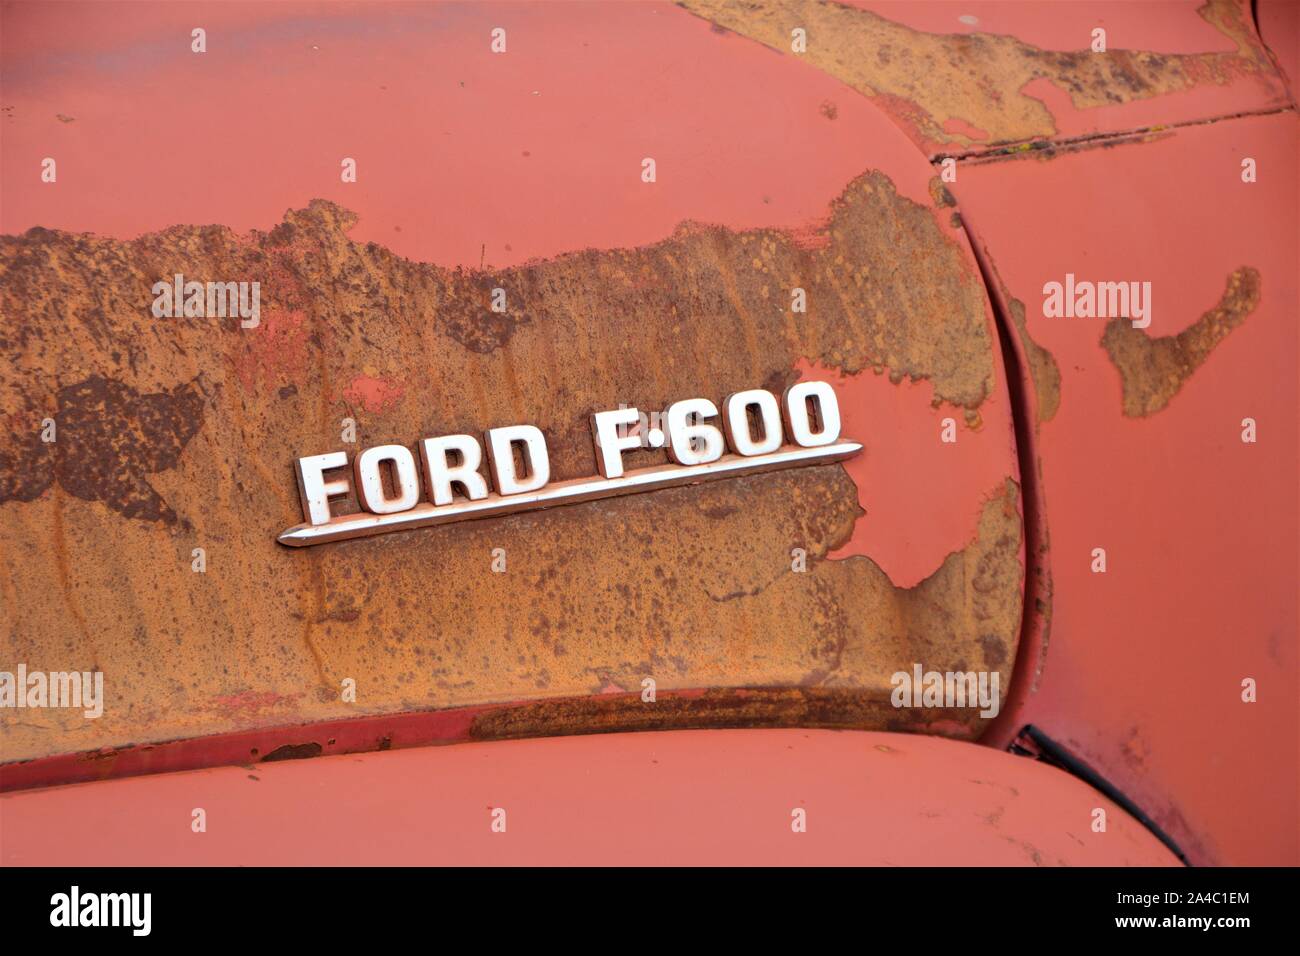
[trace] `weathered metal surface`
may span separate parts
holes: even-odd
[[[1035,423],[1049,421],[1055,415],[1060,402],[1060,370],[1054,356],[1035,341],[1029,334],[1024,303],[1010,296],[1004,285],[998,283],[994,292],[1004,304],[1003,313],[1010,322],[1015,334],[1016,341],[1023,350],[1025,363],[1033,384],[1034,417]],[[996,277],[996,266],[991,266],[990,270]]]
[[[1223,2],[1107,5],[979,3],[733,4],[686,0],[697,14],[790,56],[790,28],[808,29],[807,60],[874,99],[934,158],[961,157],[957,182],[949,184],[1012,338],[1014,388],[1030,418],[1016,422],[1028,508],[1029,575],[1017,682],[988,742],[1006,744],[1027,719],[1055,726],[1189,847],[1195,861],[1295,863],[1296,846],[1296,433],[1296,120],[1284,77],[1296,63],[1295,4]],[[1110,279],[1153,279],[1162,318],[1145,331],[1122,321],[1047,319],[1039,290],[1085,264]],[[1246,417],[1282,424],[1266,448],[1239,441]],[[1264,706],[1243,703],[1241,681],[1248,676],[1281,691]],[[1106,546],[1112,563],[1105,576],[1091,572],[1092,548]],[[1272,172],[1252,184],[1240,176],[1247,157]],[[1109,53],[1090,51],[1091,30],[1107,30]]]
[[[986,742],[1003,745],[1027,719],[1047,726],[1135,798],[1201,862],[1296,862],[1296,122],[1290,98],[1276,63],[1295,77],[1294,4],[1259,3],[1262,48],[1246,3],[1074,4],[725,4],[688,0],[684,6],[416,7],[151,7],[147,25],[110,4],[3,13],[4,233],[45,226],[99,237],[39,232],[6,242],[0,478],[2,661],[111,667],[127,709],[93,728],[49,715],[2,723],[5,757],[59,754],[7,767],[4,787],[201,766],[295,758],[438,742],[634,728],[780,725],[978,731],[942,710],[915,729],[883,699],[881,675],[915,657],[1018,671]],[[459,541],[358,542],[288,567],[265,536],[296,518],[287,461],[334,440],[341,415],[359,418],[359,441],[413,439],[430,426],[482,427],[537,412],[566,444],[565,467],[590,474],[575,430],[591,403],[639,403],[799,378],[833,378],[866,456],[808,486],[785,479],[546,516]],[[255,262],[278,297],[254,333],[147,322],[144,279],[174,267],[249,268]],[[1158,314],[1150,329],[1042,315],[1040,290],[1083,261],[1102,278],[1153,280]],[[240,116],[244,150],[159,150],[158,117]],[[1016,486],[1007,383],[964,231],[970,229],[1007,328],[1024,491]],[[936,827],[909,790],[880,833],[838,843],[870,847]],[[353,709],[334,700],[341,674],[373,674],[381,696]],[[878,110],[928,152],[960,156],[958,183],[943,184]],[[210,71],[184,49],[197,10],[218,37]],[[67,789],[21,807],[94,826]],[[231,771],[150,782],[168,787],[263,786]],[[653,717],[631,693],[647,667],[670,675]],[[785,313],[781,296],[797,278],[817,285],[807,322]],[[1147,855],[1077,859],[1019,836],[1024,859],[1140,863]],[[488,313],[486,291],[504,279],[529,312]],[[485,34],[505,15],[514,37],[509,60],[489,57]],[[78,436],[52,451],[34,439],[47,413]],[[187,556],[200,541],[214,549],[214,569],[196,589]],[[30,170],[55,151],[65,172],[57,189],[38,185]],[[340,187],[338,157],[358,154],[370,177]],[[634,178],[644,155],[673,171],[650,188]],[[506,543],[511,577],[489,578],[487,549]],[[946,414],[966,422],[955,447],[932,440]],[[796,539],[812,558],[805,581],[786,573]],[[977,832],[941,842],[993,861]],[[1106,27],[1110,53],[1086,49],[1094,26]],[[808,53],[790,52],[791,27],[809,30]],[[128,803],[158,805],[157,791],[122,790]],[[1062,790],[1037,796],[1037,808],[1078,801]],[[942,804],[965,806],[963,791],[943,779]],[[1245,416],[1260,423],[1257,444],[1237,439]],[[1259,681],[1259,702],[1241,703],[1242,678]],[[1259,182],[1239,180],[1244,156],[1258,160]],[[1092,548],[1108,549],[1108,572],[1091,572]],[[390,818],[388,796],[355,818]],[[600,632],[583,621],[614,613],[619,626]],[[842,755],[818,752],[815,769],[846,765]],[[384,794],[408,792],[410,763]],[[150,862],[180,850],[159,836]],[[704,743],[706,770],[726,764]]]
[[[1228,275],[1225,291],[1217,305],[1179,333],[1154,338],[1121,317],[1108,322],[1101,343],[1121,376],[1124,415],[1135,417],[1151,415],[1164,408],[1192,374],[1207,360],[1216,346],[1251,314],[1260,299],[1260,278],[1257,270],[1245,266]]]
[[[646,727],[822,722],[974,736],[983,724],[974,711],[898,711],[888,706],[889,674],[912,667],[995,670],[1009,687],[1021,621],[1022,524],[1010,405],[989,305],[964,232],[929,189],[934,173],[887,118],[822,74],[723,35],[672,5],[564,5],[542,18],[531,8],[369,7],[316,14],[203,7],[221,80],[187,50],[195,8],[110,25],[96,6],[74,25],[47,11],[25,14],[3,79],[15,107],[6,124],[4,238],[0,247],[0,410],[12,425],[0,439],[4,659],[44,670],[103,669],[110,703],[99,721],[52,711],[2,719],[6,761],[82,752],[75,775],[149,768],[146,744],[258,732],[258,754],[332,751],[302,723],[445,709],[462,737]],[[586,416],[621,402],[655,410],[678,398],[789,384],[805,376],[834,381],[849,437],[867,446],[853,462],[296,551],[275,544],[276,533],[301,520],[291,461],[338,446],[344,417],[357,420],[357,447],[530,421],[546,431],[556,480],[595,473]],[[230,157],[218,175],[198,156],[160,158],[140,126],[180,100],[187,115],[243,115],[257,155]],[[173,276],[262,282],[260,323],[151,317],[152,283]],[[491,59],[487,16],[509,16],[518,60]],[[69,43],[97,53],[49,75],[37,53]],[[636,706],[646,676],[666,695],[652,722]],[[57,186],[27,174],[49,150],[63,157]],[[339,186],[338,156],[361,154],[359,183]],[[131,109],[109,111],[95,94],[109,76]],[[29,762],[6,779],[56,780]],[[640,159],[658,157],[659,181],[640,182]],[[792,109],[775,118],[757,104],[779,95]],[[808,314],[789,312],[793,287],[807,290]],[[957,421],[957,445],[939,442],[942,418]],[[215,737],[183,759],[228,753]],[[666,460],[649,450],[626,456],[630,468]],[[507,314],[489,311],[492,288],[507,290]],[[357,680],[357,704],[339,701],[343,679]],[[44,417],[59,426],[54,446],[39,441]],[[807,550],[808,573],[792,572],[792,548]],[[206,549],[207,572],[191,571],[194,547]],[[507,572],[492,573],[493,548],[505,549]],[[179,52],[155,52],[178,29]],[[659,50],[681,57],[666,72]]]
[[[1021,443],[1036,446],[1052,543],[1051,641],[1030,674],[1019,672],[1013,699],[987,740],[1006,741],[1026,722],[1048,727],[1135,800],[1200,863],[1293,864],[1297,861],[1297,697],[1295,689],[1297,614],[1297,196],[1300,122],[1289,112],[1274,116],[1236,118],[1185,128],[1159,139],[1025,163],[962,163],[952,191],[1003,296],[1024,303],[1024,331],[1055,358],[1060,374],[1058,410]],[[1152,282],[1153,320],[1146,330],[1103,319],[1045,317],[1043,286],[1085,266],[1089,277]],[[1244,183],[1242,161],[1249,156],[1257,163],[1258,181]],[[1242,681],[1256,681],[1257,702],[1244,703]],[[1257,442],[1242,442],[1247,417],[1258,425]],[[1106,573],[1094,573],[1096,547],[1106,550]]]
[[[790,687],[660,691],[653,709],[646,708],[639,695],[608,693],[575,697],[314,721],[298,726],[255,727],[208,737],[188,737],[157,743],[70,753],[8,764],[0,772],[5,791],[143,775],[322,756],[405,749],[462,742],[650,730],[789,727],[849,729],[875,725],[897,733],[919,730],[913,713],[901,712],[883,699],[867,696],[852,688]],[[956,726],[961,716],[956,709],[930,708],[927,719],[940,732]],[[1010,697],[1018,693],[1013,681]]]
[[[1275,109],[1289,104],[1287,93],[1254,29],[1249,4],[1239,0],[1157,3],[1031,5],[999,2],[847,3],[786,0],[741,3],[734,0],[682,0],[683,6],[720,27],[758,41],[787,56],[801,58],[847,83],[891,115],[927,153],[981,151],[991,146],[1183,122],[1239,112]],[[807,52],[792,53],[792,29],[807,32]],[[1108,31],[1105,52],[1091,50],[1093,28]]]
[[[1080,866],[1085,865],[1179,865],[1171,853],[1126,813],[1078,780],[1046,765],[970,744],[913,735],[786,730],[750,730],[620,735],[506,742],[272,763],[0,795],[4,834],[0,862],[6,865],[221,865],[642,864],[804,864]],[[1108,811],[1108,832],[1095,834],[1088,826],[1094,806]],[[191,833],[191,810],[197,806],[207,811],[208,833]],[[807,832],[791,834],[792,811],[805,810]],[[491,831],[495,809],[505,810],[506,836]]]
[[[1293,106],[1296,100],[1297,85],[1300,81],[1300,6],[1290,0],[1255,0],[1254,9],[1260,38],[1272,56],[1291,95]]]

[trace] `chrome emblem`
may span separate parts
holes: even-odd
[[[827,382],[802,382],[787,388],[780,402],[770,391],[755,389],[730,394],[723,404],[721,428],[703,420],[720,416],[714,402],[700,398],[674,402],[664,414],[664,428],[651,428],[644,439],[651,448],[665,448],[672,463],[626,471],[621,457],[626,450],[643,447],[642,438],[627,429],[642,420],[636,407],[593,413],[591,423],[599,476],[552,483],[545,436],[536,426],[519,425],[488,429],[482,443],[474,435],[458,434],[420,440],[416,453],[404,445],[390,444],[367,448],[352,460],[352,477],[325,478],[325,472],[348,467],[348,453],[341,451],[299,458],[295,466],[305,522],[283,531],[277,539],[285,545],[300,547],[393,531],[422,528],[774,470],[846,460],[862,450],[862,444],[840,438],[841,423],[836,395]],[[332,515],[329,501],[354,489],[362,512]],[[485,454],[493,488],[480,470]]]

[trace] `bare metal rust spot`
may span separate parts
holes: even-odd
[[[822,688],[755,688],[739,690],[713,689],[698,694],[661,694],[653,704],[643,702],[640,695],[599,696],[533,703],[488,711],[475,718],[471,731],[472,739],[487,740],[609,732],[676,729],[708,729],[791,726],[825,728],[871,727],[898,732],[925,732],[937,724],[951,734],[951,727],[964,727],[969,715],[953,709],[895,709],[886,698],[865,696],[857,691]],[[958,732],[955,736],[970,737],[970,732]]]
[[[1079,50],[1060,52],[1040,49],[1011,36],[981,33],[934,34],[912,29],[869,10],[815,0],[774,0],[762,3],[727,0],[680,0],[680,5],[703,18],[787,54],[792,24],[805,28],[810,39],[803,59],[872,98],[923,143],[967,145],[1010,142],[1049,137],[1058,131],[1047,105],[1023,90],[1033,80],[1046,79],[1068,94],[1077,110],[1112,105],[1185,91],[1203,84],[1226,85],[1239,76],[1276,73],[1242,14],[1242,6],[1232,0],[1209,0],[1197,12],[1237,44],[1237,51],[1183,55],[1121,50],[1093,53],[1082,38]]]
[[[0,463],[0,500],[30,501],[39,496],[55,479],[65,491],[83,500],[102,502],[124,517],[177,524],[176,514],[144,477],[175,467],[185,446],[201,426],[204,400],[195,383],[182,383],[170,391],[142,394],[126,384],[96,375],[57,391],[54,442],[40,441],[40,418],[25,421],[27,435],[10,446]]]
[[[270,762],[288,760],[313,758],[321,755],[323,747],[316,741],[297,745],[287,744],[275,749],[262,758],[260,762]]]
[[[1135,329],[1127,318],[1111,319],[1104,332],[1101,342],[1121,376],[1124,415],[1128,417],[1146,417],[1162,410],[1223,339],[1252,313],[1260,301],[1260,273],[1252,267],[1241,267],[1229,275],[1223,296],[1216,306],[1202,315],[1196,323],[1176,335],[1152,338],[1142,329]]]

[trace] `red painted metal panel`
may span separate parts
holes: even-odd
[[[1126,791],[1184,846],[1194,862],[1293,864],[1297,858],[1297,373],[1297,117],[1290,113],[1189,127],[1151,140],[1041,159],[964,164],[954,185],[967,224],[1011,299],[1023,306],[1028,335],[1059,367],[1059,409],[1036,426],[1052,552],[1051,634],[1039,681],[1016,687],[1030,699],[1004,714],[991,740],[1006,741],[1025,721],[1045,726]],[[1084,280],[1143,280],[1152,282],[1151,341],[1183,334],[1179,363],[1119,365],[1102,342],[1106,319],[1045,317],[1043,287],[1069,272]],[[1193,337],[1239,314],[1239,324],[1203,342]],[[1241,441],[1246,417],[1259,423],[1258,443]],[[1107,549],[1107,572],[1094,574],[1093,548]],[[1257,681],[1258,702],[1243,703],[1243,679]],[[1242,160],[1256,160],[1258,181],[1242,182]]]
[[[937,0],[921,3],[888,0],[815,3],[792,0],[747,5],[718,0],[682,0],[687,9],[784,54],[791,50],[791,28],[805,29],[809,43],[800,57],[851,86],[893,117],[926,154],[995,152],[1012,144],[1085,138],[1142,128],[1161,128],[1239,114],[1276,111],[1291,104],[1289,95],[1257,33],[1248,0],[1138,0],[1121,3],[1058,2],[1003,0]]]
[[[1052,767],[974,745],[912,735],[794,730],[743,730],[608,735],[472,744],[219,769],[0,795],[5,831],[0,860],[6,865],[515,864],[1073,865],[1178,865],[1172,854],[1145,829],[1092,789]],[[191,830],[194,809],[206,811],[206,833]],[[505,832],[492,832],[493,810],[505,810]],[[1106,832],[1091,829],[1096,808],[1106,810]],[[807,832],[794,833],[795,809],[803,809]]]

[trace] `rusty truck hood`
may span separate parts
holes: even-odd
[[[977,736],[988,718],[975,709],[899,709],[891,705],[891,674],[924,670],[995,672],[1006,695],[1020,638],[1025,548],[1011,405],[987,291],[950,195],[929,163],[887,115],[830,76],[666,5],[565,5],[521,11],[510,59],[492,56],[484,14],[460,8],[332,8],[307,21],[291,8],[212,8],[210,61],[150,45],[190,15],[162,6],[151,26],[126,29],[91,7],[72,25],[55,9],[26,10],[6,58],[5,165],[30,163],[58,145],[58,190],[27,182],[5,196],[0,391],[7,428],[0,440],[6,657],[38,671],[103,671],[109,705],[97,720],[54,710],[0,724],[8,778],[36,782],[407,743],[626,728],[814,724]],[[825,380],[838,392],[845,435],[865,448],[851,461],[295,550],[275,538],[303,518],[292,473],[297,457],[529,422],[546,434],[553,481],[596,474],[588,416],[624,404],[642,408]],[[174,278],[259,280],[259,322],[154,315],[152,286]],[[51,75],[38,67],[66,30],[102,53]],[[154,144],[148,117],[193,118],[195,133]],[[629,467],[667,462],[662,449],[629,453]],[[124,115],[97,92],[107,84],[134,106]],[[44,419],[55,421],[58,441],[42,441]]]

